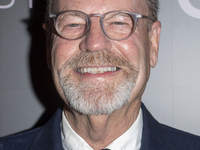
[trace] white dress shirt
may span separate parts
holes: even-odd
[[[124,133],[119,137],[116,139],[106,147],[104,147],[113,150],[139,150],[141,146],[142,133],[143,121],[142,114],[142,110],[140,109],[139,113],[137,118],[131,127]],[[62,113],[61,132],[62,139],[62,143],[64,150],[93,150],[93,148],[89,146],[89,144],[73,130],[71,126],[65,116],[64,111]]]

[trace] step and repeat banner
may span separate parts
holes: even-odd
[[[0,137],[16,133],[39,126],[45,123],[56,109],[62,102],[56,92],[51,78],[51,74],[46,64],[45,47],[45,34],[42,28],[42,24],[44,19],[46,0],[0,0]],[[143,101],[155,118],[160,122],[188,132],[200,135],[200,48],[200,0],[160,0],[160,8],[159,19],[162,24],[162,29],[159,54],[159,60],[157,66],[151,70],[151,76],[147,88],[143,97]]]

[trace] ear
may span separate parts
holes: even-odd
[[[46,35],[47,33],[47,24],[45,23],[43,23],[42,26],[45,32]]]
[[[42,26],[45,32],[46,36],[46,55],[48,68],[51,69],[51,45],[50,47],[51,43],[51,35],[48,35],[52,33],[48,33],[48,28],[47,30],[48,26],[46,23],[42,23],[44,24]]]
[[[150,65],[152,68],[156,66],[158,59],[159,44],[160,38],[161,28],[161,24],[158,20],[157,22],[154,22],[151,28],[150,35],[151,46],[150,55]]]

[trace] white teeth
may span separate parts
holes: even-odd
[[[108,70],[107,67],[105,67],[101,70],[104,72],[106,72]]]
[[[85,74],[84,73],[98,74],[107,72],[116,71],[117,69],[117,67],[100,67],[96,68],[79,68],[77,69],[79,73]]]

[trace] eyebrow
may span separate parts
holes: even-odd
[[[85,16],[80,14],[76,12],[71,11],[73,12],[68,12],[67,15],[63,15],[66,16],[70,16],[68,17],[72,16],[76,16],[80,18],[85,18]],[[65,12],[67,11],[62,11]]]

